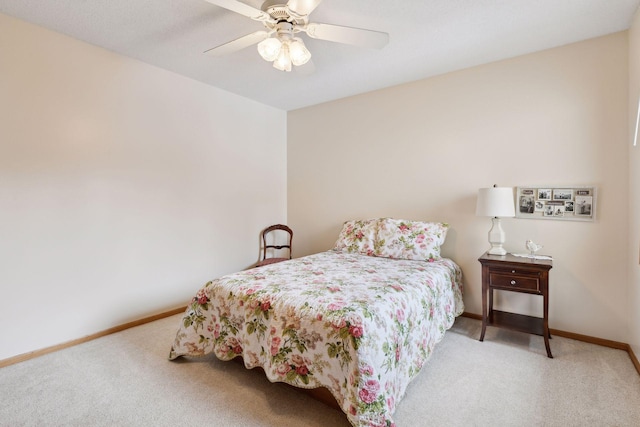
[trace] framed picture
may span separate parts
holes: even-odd
[[[516,206],[516,218],[586,221],[594,221],[596,212],[596,187],[571,186],[553,187],[549,186],[541,187],[517,187]]]
[[[526,213],[530,214],[534,213],[535,207],[535,191],[532,189],[522,189],[519,199],[519,211],[522,213]]]
[[[537,189],[538,199],[539,200],[551,200],[552,190],[547,188],[543,189]]]
[[[553,189],[553,193],[552,191],[553,196],[553,200],[561,200],[565,201],[568,200],[573,200],[573,190],[569,189]]]
[[[574,201],[570,200],[571,201],[566,201],[564,202],[565,208],[565,212],[573,214],[574,210]]]
[[[576,196],[574,214],[577,216],[592,216],[593,208],[593,196]]]
[[[553,215],[553,206],[549,204],[545,204],[544,211],[543,215],[546,217],[552,217]]]
[[[563,203],[562,205],[560,205],[554,206],[554,211],[553,216],[556,217],[564,217],[565,211],[565,207]]]

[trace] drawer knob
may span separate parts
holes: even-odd
[[[515,280],[511,280],[510,284],[511,282],[511,285],[515,285],[516,283],[516,281]]]
[[[516,271],[514,270],[512,270],[511,273],[516,273]]]

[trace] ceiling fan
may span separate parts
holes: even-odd
[[[227,9],[263,23],[265,30],[257,31],[208,50],[203,53],[218,56],[237,51],[258,43],[258,53],[269,62],[273,61],[273,65],[276,69],[284,71],[291,71],[292,65],[301,66],[308,62],[311,56],[302,39],[295,36],[302,31],[312,38],[364,47],[380,49],[388,43],[390,37],[387,33],[363,29],[321,23],[309,22],[309,14],[320,4],[321,0],[265,0],[260,10],[237,0],[205,0],[212,4]]]

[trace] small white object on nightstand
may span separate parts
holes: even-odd
[[[543,246],[535,243],[531,240],[527,240],[526,243],[526,248],[529,250],[531,258],[535,259],[536,257],[535,253],[539,250],[543,248]]]

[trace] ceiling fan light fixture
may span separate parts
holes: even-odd
[[[280,40],[276,38],[267,38],[258,44],[257,49],[262,58],[269,62],[273,61],[277,59],[282,49],[282,44]]]
[[[302,39],[295,37],[289,44],[289,51],[291,62],[296,66],[300,66],[305,64],[311,59],[311,54],[306,47]]]
[[[322,23],[310,22],[309,14],[315,10],[322,0],[261,0],[262,4],[259,9],[246,3],[246,0],[205,0],[209,3],[263,23],[265,30],[257,31],[205,51],[207,55],[216,56],[237,51],[258,43],[257,49],[262,58],[269,62],[273,62],[273,66],[278,70],[291,71],[292,65],[300,66],[310,62],[311,54],[302,40],[294,35],[303,31],[310,38],[364,47],[382,49],[389,41],[389,34],[378,31]]]
[[[277,58],[273,63],[273,67],[279,70],[289,72],[291,71],[292,62],[289,53],[289,47],[287,43],[283,43]]]

